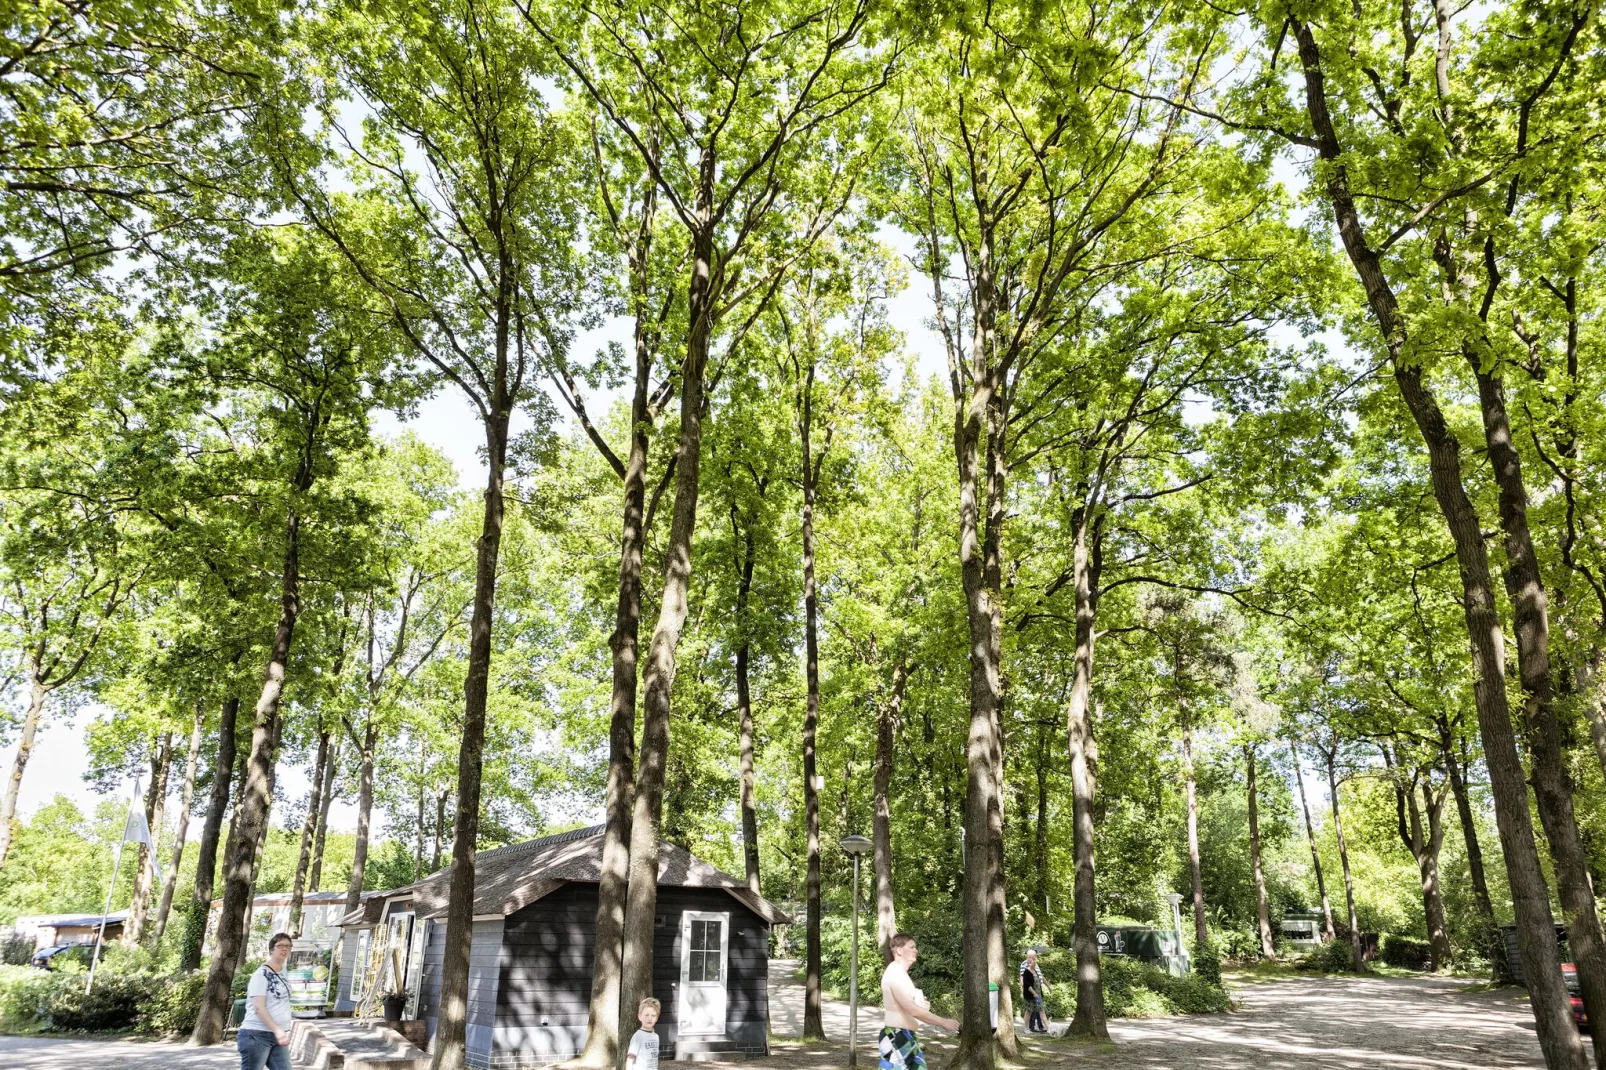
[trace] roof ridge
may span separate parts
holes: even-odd
[[[545,847],[592,838],[603,834],[605,826],[600,824],[570,830],[485,851],[476,852],[476,861],[489,858],[500,858],[524,853]]]

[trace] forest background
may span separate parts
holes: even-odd
[[[1514,924],[1527,961],[1553,917],[1568,927],[1586,999],[1606,1011],[1606,963],[1594,890],[1606,876],[1602,329],[1601,28],[1594,3],[1518,3],[1469,8],[1304,2],[1236,10],[1159,4],[948,4],[916,17],[864,0],[742,3],[329,0],[295,9],[168,0],[48,0],[9,7],[0,70],[0,401],[0,614],[8,778],[0,814],[0,916],[100,909],[132,777],[169,880],[140,848],[112,895],[152,962],[205,977],[197,1039],[216,1036],[250,892],[394,887],[453,862],[454,902],[469,902],[472,851],[599,819],[609,826],[590,1061],[612,1060],[618,1020],[650,968],[651,881],[660,838],[707,858],[796,911],[814,1032],[822,988],[844,984],[849,862],[829,845],[854,832],[876,840],[867,899],[880,945],[900,926],[921,937],[926,987],[966,1014],[963,1060],[990,1065],[983,992],[1031,944],[1094,963],[1093,920],[1165,924],[1180,892],[1195,958],[1277,957],[1280,917],[1312,909],[1358,968],[1361,931],[1389,934],[1414,964],[1498,971],[1498,925]],[[44,725],[81,722],[93,809],[64,796],[20,812],[20,785],[54,773],[29,760]],[[1558,975],[1533,995],[1548,1064],[1581,1066]],[[1097,968],[1063,991],[1079,1031],[1104,1032]],[[197,919],[215,895],[226,903],[218,954],[202,963]],[[441,1065],[453,1065],[461,1021],[442,1024]],[[467,977],[466,945],[446,963],[448,991]]]

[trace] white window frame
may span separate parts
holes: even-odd
[[[681,930],[680,983],[677,1001],[683,1000],[690,985],[691,929],[693,921],[716,921],[721,924],[720,955],[721,967],[719,984],[724,989],[726,1013],[714,1029],[690,1029],[677,1005],[677,1032],[680,1037],[723,1037],[727,1032],[725,1019],[729,1013],[730,966],[729,947],[731,917],[730,912],[687,911],[682,914]],[[710,982],[695,982],[702,985]]]

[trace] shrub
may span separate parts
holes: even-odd
[[[1392,934],[1386,934],[1382,937],[1379,956],[1385,964],[1395,967],[1416,970],[1426,970],[1430,968],[1431,958],[1431,950],[1428,942]]]
[[[0,965],[29,966],[35,949],[34,941],[25,936],[11,935],[0,941]]]
[[[1223,959],[1234,960],[1245,960],[1257,958],[1260,954],[1260,943],[1258,934],[1245,930],[1223,930],[1214,934],[1213,941]]]
[[[1107,1014],[1112,1017],[1161,1017],[1179,1014],[1220,1012],[1231,1009],[1230,998],[1220,984],[1196,972],[1186,977],[1175,977],[1155,966],[1130,958],[1110,956],[1101,960]],[[1074,1014],[1076,993],[1074,954],[1067,950],[1055,949],[1039,956],[1051,983],[1044,1006],[1050,1016],[1057,1019],[1068,1018]]]
[[[1115,1017],[1157,1017],[1178,1014],[1219,1012],[1231,1009],[1230,998],[1222,987],[1195,974],[1184,977],[1175,977],[1157,967],[1131,959],[1110,957],[1102,961],[1107,1013]]]
[[[158,1035],[175,1034],[186,1034],[192,1031],[199,1012],[206,976],[204,969],[186,973],[179,973],[160,978],[148,1004],[142,1010],[137,1027],[138,1032]]]
[[[1353,972],[1352,948],[1348,940],[1333,939],[1312,950],[1296,963],[1296,969],[1327,974]]]
[[[1213,945],[1198,951],[1192,960],[1192,968],[1195,976],[1208,983],[1219,987],[1221,983],[1221,957]]]
[[[63,983],[63,975],[26,966],[0,966],[0,1032],[7,1033],[35,1032],[48,1026],[48,1008],[54,989]],[[70,980],[66,983],[77,983],[81,988],[81,981]]]
[[[125,974],[97,971],[96,982],[91,992],[86,995],[75,977],[70,984],[60,985],[52,994],[47,1011],[50,1029],[56,1031],[106,1031],[132,1029],[138,1022],[142,1007],[149,1003],[159,979],[143,974]]]
[[[250,978],[263,963],[263,958],[245,960],[237,969],[231,981],[231,999],[246,998]]]

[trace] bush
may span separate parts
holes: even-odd
[[[1348,940],[1333,939],[1312,950],[1296,963],[1296,968],[1305,971],[1328,974],[1353,972],[1353,956],[1351,944]]]
[[[132,1029],[138,1022],[142,1008],[150,1002],[159,979],[143,974],[123,974],[97,971],[95,984],[92,991],[86,995],[76,977],[71,978],[71,983],[59,986],[52,994],[47,1011],[50,1029],[54,1031],[107,1031]]]
[[[1110,957],[1102,961],[1107,1013],[1115,1017],[1157,1017],[1181,1014],[1222,1012],[1231,1009],[1231,999],[1219,984],[1211,983],[1195,973],[1185,977],[1175,977],[1160,968],[1131,959]]]
[[[84,995],[85,973],[80,970],[59,971],[10,966],[0,967],[0,1033],[134,1030],[150,1034],[186,1033],[193,1028],[205,982],[205,971],[166,975],[143,972],[121,972],[103,965],[96,975],[94,988],[88,996]]]
[[[137,1027],[138,1032],[157,1035],[186,1034],[192,1031],[199,1012],[206,976],[204,969],[186,973],[178,973],[161,978],[149,1002],[142,1010]]]
[[[55,990],[63,981],[63,975],[26,966],[0,966],[0,1033],[16,1033],[35,1032],[48,1026],[48,1006]]]
[[[1223,930],[1214,934],[1212,940],[1223,959],[1240,961],[1258,958],[1260,954],[1260,942],[1258,934],[1245,930]]]
[[[0,965],[29,966],[35,949],[34,941],[25,936],[11,935],[0,941]]]
[[[1431,961],[1431,946],[1425,941],[1390,934],[1386,934],[1382,937],[1379,956],[1386,965],[1413,970],[1429,970]]]
[[[1180,1014],[1221,1012],[1231,1009],[1230,997],[1217,981],[1209,980],[1196,971],[1187,977],[1175,977],[1155,966],[1130,958],[1110,956],[1101,960],[1107,1014],[1112,1017],[1162,1017]],[[1050,1016],[1057,1019],[1069,1018],[1074,1014],[1076,993],[1074,952],[1055,949],[1039,956],[1050,985],[1044,1006]]]
[[[1208,983],[1219,987],[1221,983],[1221,956],[1212,944],[1197,952],[1192,959],[1192,968],[1195,976]]]

